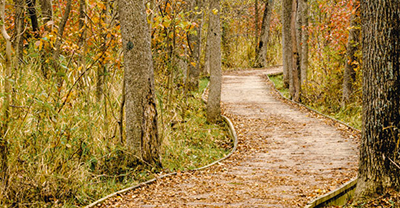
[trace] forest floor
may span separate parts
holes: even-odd
[[[223,76],[222,99],[224,114],[233,121],[238,135],[238,149],[232,156],[220,163],[202,171],[189,171],[161,179],[151,184],[117,196],[106,201],[98,207],[286,207],[303,207],[311,200],[316,197],[332,190],[356,176],[357,170],[358,153],[357,148],[358,135],[342,125],[326,119],[287,101],[281,99],[271,84],[267,82],[265,78],[266,74],[280,72],[282,67],[273,67],[268,69],[256,70],[244,70],[225,72]]]

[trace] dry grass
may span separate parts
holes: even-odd
[[[12,117],[6,138],[8,142],[8,172],[9,177],[7,189],[0,194],[0,207],[73,207],[85,205],[105,195],[150,178],[154,173],[151,168],[129,163],[130,154],[122,143],[119,128],[119,114],[122,98],[123,70],[110,67],[106,79],[104,99],[97,101],[95,94],[95,68],[91,69],[77,85],[73,86],[81,71],[75,68],[69,68],[63,79],[63,88],[58,88],[56,76],[46,79],[42,75],[38,56],[30,52],[23,65],[16,70],[12,82],[14,87]],[[200,99],[201,90],[187,94],[176,84],[171,85],[175,90],[171,90],[160,84],[157,88],[159,115],[159,130],[164,139],[162,155],[164,168],[164,172],[189,169],[207,164],[224,155],[231,146],[224,125],[206,124],[204,110],[205,106]],[[164,77],[158,76],[156,81],[162,83]],[[2,73],[0,88],[3,88],[4,78]],[[202,89],[206,86],[207,80],[202,80]],[[69,89],[72,93],[67,97]]]

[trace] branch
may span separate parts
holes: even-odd
[[[82,72],[78,78],[74,83],[73,85],[69,90],[62,105],[61,106],[58,111],[59,114],[65,105],[73,89],[81,79],[87,71],[89,71],[104,55],[111,44],[110,44],[113,39],[112,37],[111,39],[107,45],[106,49],[105,49],[99,57],[93,62],[92,62],[90,66],[86,68],[86,70]]]

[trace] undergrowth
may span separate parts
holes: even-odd
[[[360,99],[352,98],[351,102],[343,106],[340,101],[337,97],[337,92],[331,92],[335,94],[335,95],[330,94],[330,92],[324,91],[312,92],[312,95],[309,91],[305,90],[302,95],[302,100],[304,104],[322,113],[344,122],[358,129],[361,129],[362,119],[361,121],[362,108]],[[288,89],[283,86],[283,75],[277,75],[275,76],[270,76],[271,81],[275,83],[277,89],[287,98],[289,98],[289,93]],[[329,100],[323,98],[329,98],[327,97],[334,98]]]
[[[122,99],[123,70],[109,66],[105,79],[104,98],[100,100],[96,99],[95,81],[88,78],[95,77],[96,66],[81,80],[76,79],[81,72],[76,69],[68,69],[65,75],[61,75],[64,81],[63,87],[59,88],[57,75],[46,79],[41,72],[42,63],[37,59],[38,53],[30,51],[14,75],[13,88],[12,118],[7,131],[8,151],[8,170],[9,180],[7,188],[0,197],[0,207],[77,207],[88,204],[112,192],[134,185],[151,178],[156,174],[151,168],[128,163],[130,155],[124,145],[124,136],[120,131],[120,110]],[[156,86],[159,117],[159,131],[163,139],[162,151],[163,173],[178,170],[187,170],[203,166],[227,154],[232,145],[224,124],[210,124],[205,121],[205,105],[201,99],[201,94],[207,83],[208,79],[202,79],[199,91],[187,93],[178,83],[167,87],[161,83]],[[156,84],[164,81],[162,76],[156,76]],[[1,74],[2,86],[4,82],[4,75]],[[0,71],[4,71],[1,64]],[[68,65],[66,60],[63,64]]]

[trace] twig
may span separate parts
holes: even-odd
[[[86,68],[86,70],[82,72],[78,78],[74,83],[73,85],[69,90],[67,94],[63,103],[57,112],[59,114],[65,105],[73,89],[81,79],[85,73],[89,71],[94,65],[95,64],[102,58],[109,47],[111,42],[113,39],[112,37],[111,39],[107,45],[106,49],[105,49],[99,57],[93,62],[92,62],[90,66]]]
[[[400,166],[398,164],[388,157],[389,161],[393,163],[396,167],[400,169]]]

